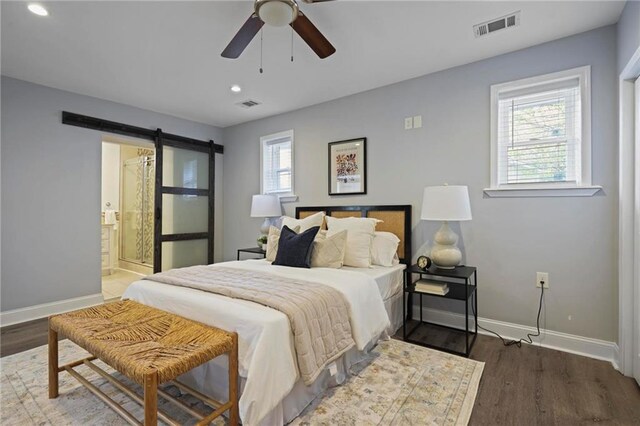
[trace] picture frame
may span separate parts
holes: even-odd
[[[328,143],[328,195],[352,195],[367,194],[367,189],[366,182],[367,178],[366,167],[366,137]]]

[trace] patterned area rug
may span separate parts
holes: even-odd
[[[352,367],[352,375],[345,384],[328,390],[310,404],[291,425],[337,424],[341,425],[466,425],[471,414],[484,364],[479,362],[394,340],[382,342],[370,353],[368,360]],[[60,373],[60,397],[49,401],[47,390],[47,347],[43,346],[1,359],[1,425],[125,425],[125,421],[66,373]],[[142,409],[86,366],[76,369],[138,418],[144,417]],[[84,351],[69,341],[60,341],[60,365],[87,356]],[[160,398],[160,408],[182,424],[196,423],[178,409]],[[211,411],[189,395],[182,395],[173,385],[164,389],[204,414]],[[121,379],[141,393],[141,388],[116,374]],[[97,362],[105,371],[114,372],[107,365]],[[216,425],[225,424],[221,420]]]

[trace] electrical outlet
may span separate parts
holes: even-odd
[[[413,117],[408,117],[404,119],[404,124],[405,130],[409,130],[413,128]]]
[[[536,287],[538,288],[543,287],[546,289],[550,288],[549,287],[549,274],[545,272],[537,272],[536,279]]]

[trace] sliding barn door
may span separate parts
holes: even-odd
[[[213,141],[209,143],[196,143],[178,139],[171,139],[158,130],[155,140],[156,150],[155,218],[154,237],[154,272],[193,265],[213,263],[214,237],[214,217],[215,149]]]

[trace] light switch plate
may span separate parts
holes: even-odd
[[[420,115],[413,117],[413,128],[421,128],[422,126],[422,116]]]
[[[411,117],[407,117],[406,119],[405,117],[404,124],[405,130],[408,130],[413,128],[413,118]]]

